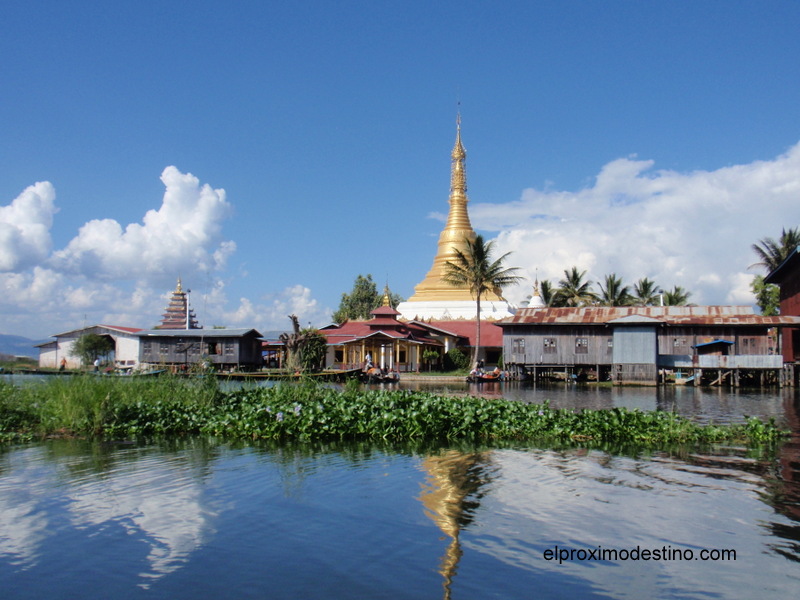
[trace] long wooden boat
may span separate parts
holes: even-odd
[[[144,371],[129,370],[105,371],[89,372],[96,376],[117,377],[121,377],[125,378],[130,377],[149,377],[158,376],[166,372],[166,369],[158,369],[154,370]]]
[[[361,371],[360,378],[363,383],[398,383],[400,376],[396,371],[383,372],[379,367],[373,367],[365,371]]]
[[[467,376],[466,381],[469,383],[481,383],[503,381],[502,373],[490,373],[486,374],[471,374]]]

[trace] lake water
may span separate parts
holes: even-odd
[[[58,440],[0,449],[0,577],[3,598],[455,598],[794,598],[800,590],[800,423],[794,390],[760,394],[684,389],[657,390],[562,387],[535,390],[512,383],[499,393],[524,401],[549,399],[557,406],[669,408],[707,420],[739,420],[743,414],[775,416],[796,434],[773,455],[736,448],[690,449],[654,452],[540,447],[524,444],[497,447],[355,444],[275,445],[196,438],[137,444]]]

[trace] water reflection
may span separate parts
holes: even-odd
[[[654,410],[670,411],[705,422],[741,422],[745,415],[782,419],[786,402],[794,402],[798,393],[794,388],[774,388],[762,390],[734,389],[721,387],[711,388],[701,388],[686,386],[632,387],[571,384],[535,384],[515,381],[479,384],[468,384],[464,382],[409,381],[401,380],[400,388],[449,395],[469,395],[488,398],[500,398],[527,403],[548,403],[555,408],[578,409],[605,409],[617,407],[647,411]]]
[[[542,392],[559,406],[650,406],[681,412],[699,411],[705,419],[738,414],[775,415],[795,433],[775,451],[729,447],[664,449],[645,452],[635,448],[537,447],[527,444],[497,444],[489,448],[335,443],[293,446],[277,444],[221,444],[205,438],[124,445],[62,440],[0,449],[0,574],[5,598],[261,597],[290,598],[320,596],[406,598],[562,597],[607,598],[793,597],[800,584],[800,410],[794,391],[763,395],[685,389],[662,393],[594,388],[580,397],[554,390],[524,391],[528,399]],[[669,561],[633,562],[546,561],[543,552],[556,546],[578,548],[732,548],[738,553],[736,562]]]
[[[145,458],[132,462],[128,462],[119,468],[99,476],[73,482],[67,494],[74,525],[78,528],[122,527],[126,533],[145,543],[149,549],[146,559],[151,569],[140,574],[143,580],[139,585],[145,588],[154,580],[170,573],[187,562],[192,552],[198,549],[212,532],[211,524],[216,513],[204,505],[202,488],[184,462]]]
[[[796,574],[786,576],[785,566],[771,551],[777,544],[796,543],[796,533],[787,532],[787,522],[756,499],[770,473],[768,465],[743,457],[714,457],[694,454],[688,461],[660,453],[641,458],[610,455],[604,452],[575,449],[560,451],[531,449],[527,451],[498,451],[493,454],[503,485],[493,486],[494,493],[484,498],[481,515],[482,527],[493,532],[492,536],[472,537],[467,547],[546,580],[555,573],[562,577],[589,582],[593,591],[617,597],[696,597],[698,592],[719,597],[754,597],[766,589],[788,595],[800,582]],[[689,549],[698,554],[703,548],[735,549],[738,562],[654,561],[650,563],[570,561],[558,564],[542,561],[545,551],[556,547],[572,549],[615,548],[668,548]],[[795,561],[800,554],[785,547],[783,555],[790,553]],[[788,533],[790,540],[778,540]]]
[[[13,563],[27,569],[37,565],[40,546],[51,536],[69,529],[84,530],[92,536],[104,539],[116,539],[118,529],[126,533],[123,537],[144,544],[147,549],[146,560],[150,568],[138,573],[140,587],[147,589],[153,581],[174,571],[186,562],[213,532],[213,523],[216,513],[204,500],[201,478],[205,462],[202,453],[167,455],[157,449],[121,448],[111,445],[63,441],[17,453],[5,454],[5,460],[12,462],[3,469],[12,471],[0,478],[0,555],[9,555]],[[63,507],[63,511],[56,510],[54,519],[54,503]],[[201,458],[199,470],[195,461]]]
[[[789,428],[793,433],[790,439],[779,448],[778,457],[778,471],[775,476],[768,479],[764,499],[768,503],[779,513],[784,515],[792,521],[790,524],[772,522],[770,526],[775,537],[781,541],[771,546],[775,551],[796,562],[800,562],[800,398],[786,398],[784,405],[785,409],[784,414]]]
[[[798,444],[785,445],[777,456],[759,455],[736,448],[624,454],[580,447],[544,448],[516,445],[493,448],[381,446],[358,444],[287,446],[269,444],[226,446],[204,440],[117,447],[62,440],[6,450],[0,457],[0,579],[14,592],[3,597],[136,597],[131,589],[161,597],[311,597],[324,588],[326,598],[367,597],[528,598],[534,589],[539,597],[719,597],[790,596],[800,583],[796,566],[800,559]],[[543,553],[554,546],[577,548],[731,548],[737,551],[737,562],[665,561],[646,562],[547,562]],[[790,419],[797,419],[797,404],[791,405]]]
[[[460,533],[473,519],[483,493],[482,488],[489,483],[487,468],[489,453],[475,452],[466,453],[453,449],[448,449],[425,457],[422,461],[422,467],[427,474],[427,479],[419,496],[426,514],[450,540],[441,562],[439,571],[443,577],[444,599],[450,599],[453,580],[457,572],[462,551],[459,539]]]
[[[48,483],[36,465],[35,456],[38,450],[26,449],[18,452],[0,454],[0,558],[7,560],[19,568],[28,568],[36,564],[38,559],[37,550],[48,531],[49,521],[46,510],[42,508],[43,500],[47,493]]]

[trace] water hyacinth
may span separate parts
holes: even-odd
[[[735,425],[701,425],[672,413],[619,409],[573,411],[552,409],[548,404],[534,405],[500,399],[439,396],[423,392],[367,390],[348,385],[343,391],[308,382],[222,393],[214,386],[168,377],[160,380],[122,381],[76,377],[61,382],[22,389],[9,385],[0,386],[0,423],[3,438],[9,440],[55,433],[118,439],[157,434],[209,434],[233,438],[288,440],[465,440],[487,442],[538,440],[562,443],[613,443],[652,447],[674,444],[743,443],[753,445],[780,440],[783,433],[773,422],[752,418]]]

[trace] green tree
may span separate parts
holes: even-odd
[[[81,335],[74,343],[71,350],[71,355],[79,357],[83,365],[91,365],[98,357],[105,357],[116,348],[113,339],[107,336],[103,336],[92,333]]]
[[[432,370],[433,364],[437,362],[440,356],[440,354],[437,350],[433,349],[426,349],[423,353],[423,361],[427,363],[429,372]]]
[[[370,313],[382,304],[383,296],[379,293],[370,273],[365,277],[359,274],[356,279],[350,294],[343,293],[339,307],[332,315],[332,319],[338,324],[348,320],[362,320],[370,318]],[[389,294],[390,304],[394,309],[404,299],[400,296],[389,292],[387,287],[385,293]]]
[[[469,358],[459,347],[452,347],[444,356],[444,366],[445,370],[460,370],[464,371],[469,369]]]
[[[784,228],[778,240],[768,237],[762,239],[751,247],[760,260],[749,267],[763,267],[768,274],[778,267],[800,244],[800,228],[791,228],[787,230]]]
[[[605,276],[605,283],[600,285],[600,295],[599,300],[601,305],[606,306],[628,306],[633,303],[633,298],[630,293],[628,286],[623,285],[622,279],[618,277],[613,273]]]
[[[299,349],[299,363],[304,372],[315,372],[323,369],[327,350],[327,339],[315,328],[310,327],[302,330],[301,334],[303,341]]]
[[[691,294],[682,287],[675,285],[672,290],[663,292],[663,304],[666,306],[682,306],[686,305]]]
[[[578,271],[578,267],[574,266],[569,270],[564,270],[565,277],[560,281],[553,304],[554,306],[577,307],[591,305],[597,301],[597,296],[592,289],[592,281],[583,281],[587,271]]]
[[[662,291],[653,280],[646,277],[638,280],[634,285],[634,291],[633,300],[636,305],[645,306],[651,306],[660,304],[660,295]]]
[[[754,277],[751,283],[751,289],[756,299],[756,302],[764,316],[774,316],[779,314],[780,304],[780,290],[779,286],[772,284],[766,284],[763,276],[759,275]]]
[[[494,292],[499,295],[504,287],[518,283],[523,277],[516,275],[517,267],[505,267],[504,263],[510,253],[503,254],[497,260],[492,260],[494,241],[486,242],[480,234],[473,240],[465,239],[465,247],[463,253],[460,249],[455,250],[456,256],[454,261],[446,261],[445,266],[445,272],[442,278],[444,282],[455,287],[468,287],[476,303],[476,340],[472,360],[473,364],[477,361],[480,345],[481,297],[488,292]]]

